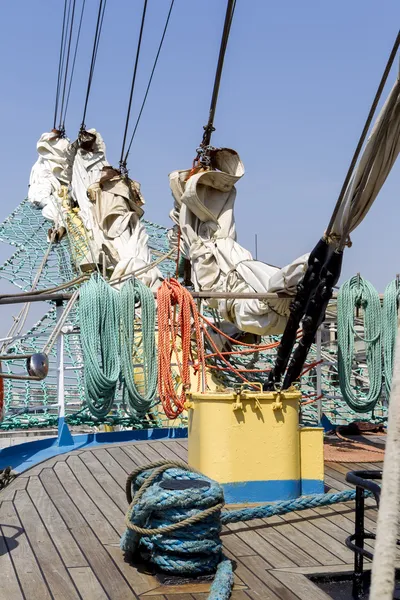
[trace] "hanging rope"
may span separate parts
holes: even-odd
[[[158,62],[159,57],[163,44],[166,33],[168,27],[171,14],[174,3],[175,0],[172,0],[170,5],[161,39],[155,59],[151,73],[146,90],[142,104],[138,115],[132,135],[124,159],[124,164],[126,165],[133,141],[141,118],[151,85],[156,67]]]
[[[356,412],[365,413],[373,410],[380,396],[382,385],[382,341],[381,337],[382,325],[380,300],[377,291],[368,281],[359,276],[355,276],[343,284],[339,291],[337,301],[337,317],[338,369],[340,387],[344,400]],[[354,354],[354,340],[355,336],[366,344],[366,359],[370,383],[370,389],[365,399],[360,398],[355,395],[351,385]],[[362,309],[364,316],[364,339],[354,330],[354,308]]]
[[[81,126],[81,131],[86,129],[85,121],[87,109],[91,88],[93,77],[97,56],[97,54],[102,28],[107,1],[108,0],[99,0],[99,4],[97,20],[93,46],[92,56],[89,74],[86,94],[83,114]]]
[[[67,50],[65,65],[64,75],[63,79],[61,103],[59,125],[58,129],[64,133],[62,129],[62,118],[64,107],[66,88],[67,81],[68,75],[71,46],[75,14],[76,0],[72,0],[72,13],[69,25],[69,30]]]
[[[66,27],[67,4],[67,0],[64,0],[64,9],[63,14],[62,29],[60,47],[59,60],[57,81],[56,94],[54,115],[53,126],[54,130],[56,128],[58,111],[59,99],[61,83],[62,76],[63,62]]]
[[[85,8],[86,0],[82,0],[82,5],[79,23],[77,35],[75,45],[74,55],[71,69],[71,73],[68,87],[68,91],[66,99],[65,104],[64,114],[61,114],[61,123],[60,127],[61,131],[65,131],[65,122],[68,109],[70,95],[75,68],[76,61],[80,38],[82,24],[84,12]]]
[[[131,279],[123,285],[120,293],[121,307],[121,365],[124,384],[124,400],[127,407],[132,416],[141,417],[146,414],[154,401],[157,391],[157,365],[155,335],[156,323],[156,309],[154,297],[152,291],[137,279]],[[143,363],[143,373],[144,379],[143,386],[146,392],[141,395],[135,382],[135,373],[133,363]],[[143,348],[138,347],[138,330],[134,328],[140,315],[141,325],[140,344]],[[136,304],[140,304],[140,311],[136,312]]]
[[[200,376],[206,377],[204,348],[196,304],[188,290],[179,284],[177,280],[171,278],[170,282],[165,279],[157,291],[158,321],[159,330],[158,339],[158,370],[159,380],[158,385],[159,395],[166,415],[169,419],[173,419],[183,412],[186,399],[186,394],[191,385],[189,361],[191,356],[191,343],[192,321],[194,330],[197,355],[197,362],[194,367],[198,377],[197,391],[200,391]],[[171,362],[173,355],[178,366],[181,386],[179,396],[176,391]],[[178,347],[178,337],[180,337],[182,348],[180,353]]]
[[[221,79],[225,56],[232,22],[236,5],[236,0],[228,0],[223,31],[221,41],[219,54],[215,76],[213,89],[207,125],[204,128],[203,138],[199,148],[197,148],[197,156],[194,162],[194,165],[199,162],[204,166],[210,166],[210,152],[212,148],[210,145],[212,132],[215,131],[214,124],[215,114],[218,98]]]
[[[391,384],[393,371],[394,357],[397,329],[397,317],[400,292],[398,280],[394,280],[388,284],[384,292],[383,305],[383,345],[384,367],[384,375],[387,398],[389,401],[391,390]]]
[[[126,157],[124,156],[127,134],[128,130],[133,96],[136,78],[138,64],[140,53],[143,32],[146,13],[147,5],[147,0],[144,0],[141,22],[138,41],[135,60],[128,106],[124,133],[120,161],[120,168],[122,172],[126,173]]]
[[[119,342],[120,317],[119,302],[119,293],[106,283],[102,277],[96,274],[80,288],[79,316],[81,331],[81,340],[84,359],[84,372],[86,400],[93,415],[99,418],[105,417],[111,410],[120,373]]]

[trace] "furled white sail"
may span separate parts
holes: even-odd
[[[235,183],[244,175],[244,166],[238,155],[234,150],[223,148],[214,151],[212,157],[213,170],[199,169],[192,174],[189,170],[170,173],[170,185],[174,199],[174,208],[170,215],[176,225],[170,233],[170,244],[177,245],[177,226],[181,232],[180,246],[182,254],[191,261],[192,269],[192,279],[196,290],[240,293],[259,292],[257,293],[281,292],[294,295],[298,283],[303,275],[307,256],[302,256],[282,270],[262,262],[254,260],[250,252],[242,247],[236,240],[236,230],[234,216],[234,205],[236,197]],[[287,298],[277,298],[273,300],[219,299],[208,303],[217,308],[222,318],[234,324],[240,330],[262,335],[282,333],[286,324],[291,300]]]
[[[163,278],[158,268],[149,268],[151,261],[151,254],[148,244],[148,236],[141,220],[144,211],[141,207],[144,203],[139,184],[122,175],[110,166],[106,158],[106,148],[101,136],[95,129],[82,133],[77,141],[70,147],[70,155],[74,157],[72,172],[72,195],[79,207],[79,214],[87,234],[90,250],[87,260],[100,265],[105,258],[107,268],[113,268],[111,279],[115,280],[138,271],[137,276],[147,285],[155,289]]]
[[[340,207],[335,219],[331,232],[331,242],[339,242],[344,234],[348,235],[358,226],[365,217],[371,207],[391,170],[400,152],[400,80],[398,77],[374,125],[358,165],[348,185]]]
[[[58,131],[43,133],[37,143],[37,149],[39,156],[31,170],[28,193],[28,200],[37,207],[42,209],[42,213],[45,218],[53,222],[56,230],[62,228],[62,199],[63,195],[62,190],[62,186],[68,186],[68,178],[67,171],[68,163],[67,152],[69,144],[67,139],[59,137]]]

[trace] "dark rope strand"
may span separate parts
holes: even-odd
[[[125,171],[126,169],[126,163],[124,159],[124,153],[130,117],[131,108],[136,77],[139,58],[144,25],[147,6],[147,0],[144,0],[140,30],[139,35],[135,61],[133,74],[128,107],[123,140],[121,152],[120,164],[120,168]]]
[[[236,5],[236,0],[228,0],[224,25],[216,71],[215,76],[212,97],[210,106],[208,122],[204,129],[205,129],[202,145],[207,146],[210,144],[211,134],[215,127],[213,127],[221,79],[224,62],[231,26]]]
[[[68,77],[68,73],[70,57],[72,37],[73,31],[75,12],[76,4],[76,0],[73,0],[72,9],[72,13],[70,22],[70,26],[68,44],[64,77],[62,97],[60,115],[60,124],[59,129],[62,130],[62,116],[64,108],[66,87]]]
[[[72,84],[73,76],[74,74],[76,61],[80,38],[81,29],[83,18],[86,0],[83,0],[78,30],[73,60],[67,96],[65,105],[65,109],[64,114],[62,120],[62,129],[66,128],[65,127],[65,121],[67,113]]]
[[[124,160],[126,164],[128,157],[132,144],[134,138],[140,121],[150,88],[157,64],[164,40],[168,26],[173,6],[175,0],[171,0],[171,2],[164,29],[155,59],[149,80],[141,107],[135,125],[130,141]]]
[[[64,45],[65,35],[67,27],[66,19],[67,13],[67,4],[68,0],[64,0],[64,8],[62,26],[62,30],[60,47],[58,72],[57,81],[56,95],[54,116],[53,127],[56,130],[57,121],[57,117],[61,84],[62,76],[63,65],[64,53]],[[71,0],[70,1],[69,5],[70,7]]]
[[[93,46],[92,56],[90,68],[87,88],[85,101],[82,121],[81,126],[81,130],[85,128],[85,121],[88,103],[96,60],[98,47],[102,26],[105,8],[107,0],[99,0],[99,6],[96,27]]]

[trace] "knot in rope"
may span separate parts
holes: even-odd
[[[121,365],[124,388],[123,394],[125,403],[132,416],[142,417],[150,408],[156,396],[157,390],[157,363],[155,338],[156,320],[156,308],[153,294],[150,289],[137,279],[130,279],[123,286],[120,293],[121,315]],[[135,370],[133,362],[143,366],[143,382],[141,386],[144,391],[140,392],[135,381],[135,373],[138,377],[141,371]],[[136,310],[136,303],[140,304],[140,309]]]
[[[144,560],[148,561],[162,571],[181,576],[195,576],[217,573],[208,600],[227,600],[230,596],[233,583],[232,564],[222,555],[222,545],[220,537],[221,525],[220,515],[224,502],[223,490],[219,484],[188,468],[183,462],[156,462],[144,467],[139,468],[130,475],[127,482],[127,496],[130,503],[126,518],[127,529],[121,540],[121,550],[130,553],[138,552]]]
[[[10,466],[7,467],[3,469],[0,469],[0,491],[6,487],[11,481],[17,477],[17,473],[16,472],[12,470]]]
[[[338,371],[340,388],[344,399],[353,411],[362,413],[372,411],[380,396],[382,384],[382,321],[379,295],[373,286],[366,280],[357,275],[343,284],[338,293],[337,306],[338,350]],[[366,359],[370,384],[370,388],[366,397],[357,396],[352,388],[354,353],[354,342],[355,336],[366,344]],[[364,338],[354,329],[354,310],[362,306],[364,318]]]
[[[120,324],[119,293],[106,283],[100,275],[96,274],[87,282],[83,285],[80,291],[79,314],[81,333],[81,340],[84,359],[84,369],[85,393],[87,402],[93,415],[99,418],[105,417],[111,410],[120,373],[119,336]]]

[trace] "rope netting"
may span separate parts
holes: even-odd
[[[95,419],[87,408],[83,377],[83,358],[79,332],[79,304],[75,304],[64,325],[77,332],[64,336],[65,398],[66,418],[70,425],[95,426],[102,424],[142,427],[167,425],[168,421],[160,403],[153,408],[151,416],[135,417],[126,412],[123,400],[123,390],[119,387],[111,410],[107,417]],[[16,246],[17,250],[0,268],[0,277],[25,290],[29,290],[48,246],[47,236],[50,223],[26,200],[0,225],[0,241]],[[4,402],[6,416],[0,428],[7,429],[56,426],[57,422],[57,365],[56,346],[49,355],[49,373],[46,379],[39,381],[4,380]],[[217,351],[205,334],[206,358],[209,374],[219,386],[231,387],[246,380],[250,382],[262,382],[274,363],[279,336],[263,337],[258,346],[234,344],[223,352]],[[353,412],[344,401],[340,392],[338,379],[336,342],[325,338],[322,345],[322,362],[319,368],[323,411],[332,422],[339,424],[363,419],[381,422],[386,419],[387,410],[380,400],[372,414],[361,415]],[[81,247],[71,236],[72,225],[68,236],[53,245],[36,289],[54,287],[69,282],[79,275],[75,267],[74,252],[86,252],[86,240],[81,239]],[[317,399],[317,347],[312,345],[301,381],[302,399],[301,420],[308,425],[318,423]],[[36,324],[8,347],[8,352],[14,354],[26,354],[41,351],[56,324],[56,310],[52,307]],[[168,253],[169,247],[166,228],[144,220],[149,239],[154,261]],[[362,397],[368,394],[368,372],[360,359],[353,370],[353,382],[355,393]],[[26,374],[24,360],[3,362],[3,371],[13,374]],[[164,276],[173,275],[176,269],[175,260],[168,258],[158,265]],[[204,317],[218,329],[218,315],[206,310]],[[178,394],[182,382],[178,369],[171,374]],[[173,423],[178,426],[186,424],[185,412]],[[141,362],[140,354],[143,350],[139,346],[135,360],[136,364]],[[329,309],[335,313],[336,307],[333,302]]]

